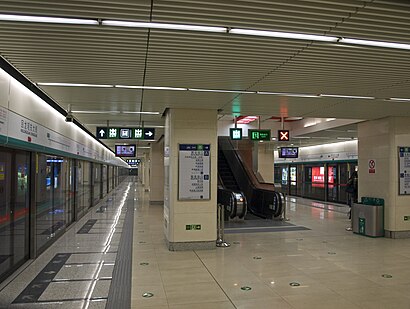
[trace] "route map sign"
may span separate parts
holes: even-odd
[[[131,128],[109,127],[96,127],[96,135],[97,139],[136,139],[153,140],[155,137],[155,128]]]
[[[410,147],[398,147],[399,165],[399,195],[409,195],[410,193]]]
[[[210,200],[210,144],[179,144],[179,170],[178,193],[178,200]]]

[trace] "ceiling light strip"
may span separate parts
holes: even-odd
[[[335,98],[358,99],[364,99],[373,100],[377,97],[365,96],[344,95],[334,94],[315,94],[293,93],[274,92],[264,91],[233,90],[217,89],[192,88],[178,87],[154,86],[121,85],[90,84],[68,83],[51,83],[41,82],[36,84],[39,86],[46,86],[69,87],[84,87],[107,88],[135,89],[154,90],[186,91],[202,92],[225,93],[251,94],[266,95],[284,96],[291,97],[314,98],[319,98],[324,97]],[[386,100],[399,101],[410,101],[410,99],[402,98],[390,98]],[[136,112],[128,112],[131,113],[138,113]]]
[[[370,46],[377,47],[391,48],[396,49],[401,49],[410,50],[410,44],[397,43],[391,42],[376,41],[368,40],[355,39],[345,38],[340,38],[339,43],[351,44],[358,45]]]
[[[228,28],[224,27],[204,26],[193,25],[181,24],[157,23],[149,22],[133,22],[127,21],[107,20],[103,20],[102,25],[110,26],[138,28],[157,29],[178,30],[193,31],[210,32],[223,33],[228,31]]]
[[[102,110],[96,111],[78,110],[76,111],[72,111],[72,113],[85,114],[141,114],[154,115],[158,115],[161,113],[157,112],[141,111],[100,111]]]
[[[234,29],[229,29],[229,33],[232,34],[248,35],[255,36],[273,37],[278,38],[291,39],[304,40],[313,41],[336,42],[340,39],[337,37],[330,36],[314,35],[298,33],[281,32],[273,31],[258,30],[246,29],[232,28]]]
[[[181,91],[185,91],[189,90],[187,88],[173,87],[154,86],[141,86],[123,85],[117,85],[113,86],[116,88],[131,89],[135,89],[154,90],[166,90]]]
[[[41,82],[37,83],[37,86],[49,86],[68,87],[87,87],[106,88],[113,88],[114,86],[115,85],[97,84],[89,84],[71,83],[54,83]]]
[[[176,30],[221,33],[227,33],[235,35],[243,35],[269,37],[300,40],[310,41],[331,42],[340,44],[355,45],[378,47],[398,49],[410,50],[410,44],[368,40],[349,38],[330,36],[299,33],[249,29],[234,28],[211,26],[207,26],[183,24],[161,23],[124,21],[118,20],[104,20],[100,21],[96,19],[63,18],[57,17],[39,16],[0,14],[0,21],[23,22],[49,23],[64,24],[93,25],[113,26],[118,27],[126,27],[152,29]]]
[[[365,96],[359,96],[343,95],[325,94],[321,94],[318,96],[323,97],[340,98],[357,99],[376,99],[375,97]]]
[[[389,100],[393,101],[410,102],[410,98],[389,98]]]
[[[321,96],[314,94],[308,94],[290,93],[272,92],[261,91],[257,91],[256,93],[262,95],[274,95],[281,96],[298,97],[303,97],[314,98],[318,98]]]
[[[89,19],[66,18],[52,17],[36,16],[18,15],[0,14],[0,20],[3,21],[27,22],[47,23],[68,24],[91,25],[97,25],[99,24],[97,20]]]
[[[207,89],[191,88],[186,89],[189,91],[200,92],[206,92],[223,93],[234,93],[249,94],[253,94],[257,93],[255,91],[237,90],[231,90],[213,89]]]

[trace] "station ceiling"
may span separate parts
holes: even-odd
[[[0,21],[0,54],[66,109],[70,104],[76,118],[93,132],[96,126],[117,125],[156,127],[159,136],[164,122],[162,115],[166,108],[217,109],[221,119],[228,119],[238,115],[254,115],[284,117],[359,119],[365,120],[393,116],[410,116],[410,100],[394,100],[390,98],[410,99],[410,47],[406,48],[410,42],[410,2],[406,0],[272,0],[242,1],[215,0],[195,1],[144,0],[98,1],[67,0],[63,1],[19,0],[7,1],[0,0],[0,14],[71,18],[95,20],[96,24],[87,25],[13,21]],[[116,26],[104,25],[106,20],[220,27],[226,28],[225,32],[214,32]],[[247,29],[335,37],[337,41],[327,42],[312,40],[236,34],[230,29]],[[360,44],[344,44],[343,38],[403,44],[398,48],[380,47]],[[50,83],[136,86],[140,88],[66,86],[46,85]],[[172,90],[150,89],[145,87],[172,87]],[[134,112],[156,112],[159,114],[140,114]],[[212,92],[203,90],[221,90],[225,92]],[[354,126],[345,131],[355,132]],[[349,98],[344,96],[356,96],[360,98]]]

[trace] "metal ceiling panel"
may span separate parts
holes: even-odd
[[[410,52],[406,50],[348,45],[230,34],[167,30],[153,30],[119,27],[6,22],[0,23],[0,54],[34,82],[46,82],[159,86],[214,89],[373,96],[380,99],[393,97],[410,98]],[[188,24],[292,32],[404,43],[410,43],[410,3],[406,0],[271,0],[242,1],[216,0],[195,1],[191,0],[154,0],[152,9],[150,0],[91,1],[71,0],[62,2],[38,0],[0,1],[0,13],[77,18],[108,19],[134,21]],[[118,111],[157,111],[162,113],[166,108],[205,108],[218,109],[220,115],[246,114],[373,119],[390,115],[410,116],[409,109],[405,103],[397,103],[380,100],[348,100],[332,98],[301,98],[225,93],[104,88],[58,87],[41,86],[45,91],[66,109],[70,103],[73,110]],[[108,121],[133,125],[136,121],[160,125],[164,122],[161,116],[116,114],[77,114],[77,118],[87,125]]]

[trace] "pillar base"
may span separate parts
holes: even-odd
[[[215,241],[204,241],[184,242],[169,242],[166,238],[166,244],[170,252],[171,251],[181,251],[202,250],[212,250],[216,248]]]
[[[389,238],[398,239],[410,238],[410,231],[391,231],[385,230],[385,237]]]

